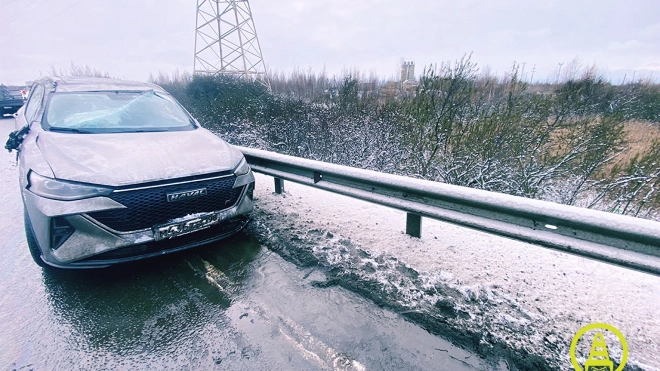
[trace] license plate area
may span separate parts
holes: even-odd
[[[218,213],[213,213],[178,222],[170,223],[163,225],[153,227],[154,241],[173,238],[182,235],[198,231],[219,223],[220,217]]]

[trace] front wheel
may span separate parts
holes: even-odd
[[[41,255],[41,250],[39,247],[33,232],[31,223],[26,209],[24,209],[24,223],[27,243],[32,258],[36,264],[43,268],[47,268],[49,267],[44,261]]]

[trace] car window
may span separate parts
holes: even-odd
[[[174,101],[165,94],[159,94],[151,90],[144,92],[123,92],[119,91],[101,92],[57,93],[51,96],[48,104],[44,122],[47,130],[58,131],[113,132],[188,130],[194,129],[190,116]]]
[[[33,88],[25,110],[25,118],[28,123],[32,122],[35,118],[41,104],[44,94],[44,88],[40,85],[36,84]]]

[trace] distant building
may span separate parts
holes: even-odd
[[[415,65],[414,61],[403,61],[401,67],[401,82],[402,84],[408,81],[412,82],[416,82],[415,73]]]
[[[403,60],[401,64],[401,89],[405,91],[411,91],[415,90],[418,85],[415,74],[415,65],[414,61],[407,61]]]

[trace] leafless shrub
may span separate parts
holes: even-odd
[[[577,62],[567,66],[561,83],[530,86],[519,77],[519,68],[516,64],[505,77],[498,77],[477,68],[468,55],[459,61],[426,67],[415,92],[404,92],[398,83],[389,82],[355,71],[346,71],[343,76],[328,78],[326,74],[296,71],[290,74],[270,73],[271,93],[261,84],[224,77],[159,76],[151,79],[168,89],[206,126],[231,142],[313,159],[506,193],[657,219],[660,208],[659,184],[660,142],[655,142],[632,155],[625,153],[630,145],[624,123],[639,116],[656,117],[652,103],[642,110],[632,103],[654,99],[660,92],[658,85],[613,86],[603,79],[594,67],[582,68]]]
[[[99,70],[88,65],[78,65],[72,62],[68,68],[56,68],[55,66],[51,66],[51,75],[55,77],[67,76],[88,77],[96,77],[111,78],[110,74],[106,71]]]

